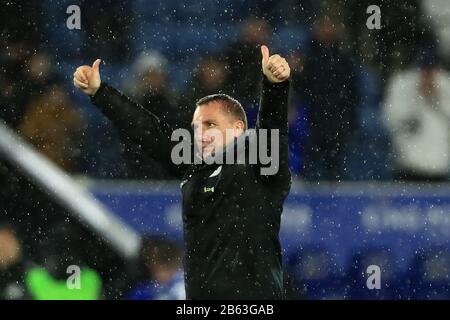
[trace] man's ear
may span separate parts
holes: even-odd
[[[237,137],[241,135],[245,130],[245,125],[243,121],[241,120],[236,120],[234,124],[235,136]]]

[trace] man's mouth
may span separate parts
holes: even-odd
[[[213,144],[209,143],[202,143],[202,150],[203,150],[211,146]]]
[[[204,157],[212,155],[214,152],[214,145],[211,143],[207,144],[202,145],[202,149],[201,151]]]

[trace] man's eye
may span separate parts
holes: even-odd
[[[208,126],[210,128],[215,126],[215,124],[213,123],[209,123]]]

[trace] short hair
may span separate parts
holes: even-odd
[[[246,113],[239,101],[226,94],[218,93],[220,94],[214,94],[206,96],[200,99],[196,103],[196,107],[207,104],[211,102],[220,102],[224,108],[226,113],[231,115],[237,120],[243,121],[245,127],[243,128],[246,130],[248,126]]]
[[[148,268],[155,265],[160,265],[168,267],[174,267],[178,266],[181,262],[182,251],[177,244],[171,241],[159,236],[145,236],[143,240],[140,254],[142,261]]]

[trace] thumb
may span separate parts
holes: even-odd
[[[266,45],[262,45],[261,47],[261,51],[263,64],[267,65],[269,58],[269,50],[267,46]]]
[[[98,60],[95,60],[92,66],[93,71],[97,73],[99,73],[99,67],[102,60],[100,59],[96,59]]]

